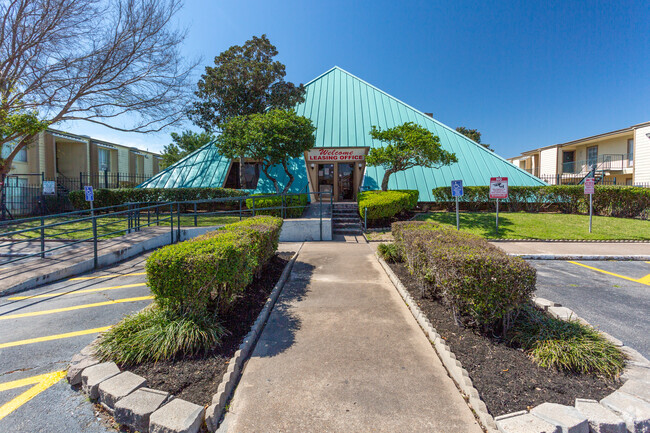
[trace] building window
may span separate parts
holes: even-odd
[[[98,167],[100,171],[110,171],[110,150],[108,149],[99,148],[98,151]]]
[[[628,167],[629,167],[633,166],[634,156],[634,139],[628,139],[627,144],[627,155]]]
[[[257,188],[260,174],[260,163],[244,163],[243,169],[243,173],[240,173],[240,163],[236,161],[233,161],[227,178],[224,186],[225,188],[240,189],[249,189],[253,190]],[[242,174],[244,183],[242,185]]]
[[[589,170],[596,166],[598,161],[598,146],[592,146],[587,148],[587,162],[588,168]]]
[[[14,140],[13,142],[5,143],[2,148],[2,159],[7,158],[13,150],[17,144]],[[27,151],[24,146],[15,156],[13,162],[27,162]]]

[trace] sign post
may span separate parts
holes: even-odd
[[[595,185],[595,179],[592,177],[584,179],[584,194],[589,196],[589,233],[592,233],[592,214],[593,216],[592,198],[594,193]]]
[[[499,218],[499,199],[504,199],[508,198],[508,177],[493,177],[490,179],[489,192],[489,198],[496,199],[496,234],[498,238]]]
[[[93,242],[94,258],[94,268],[98,267],[97,237],[97,224],[96,219],[94,213],[94,192],[92,186],[84,186],[85,200],[89,202],[91,211],[92,221]]]
[[[464,193],[463,188],[462,180],[452,180],[451,185],[452,195],[455,199],[456,211],[456,216],[457,230],[459,230],[459,197],[462,197]]]

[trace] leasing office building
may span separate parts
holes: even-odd
[[[359,190],[379,190],[384,173],[383,167],[366,167],[366,156],[372,147],[381,147],[382,143],[372,139],[369,134],[372,125],[385,129],[411,122],[421,125],[439,137],[443,148],[458,155],[458,163],[438,169],[417,167],[391,175],[389,189],[418,189],[421,201],[432,201],[431,192],[433,188],[450,185],[451,180],[462,179],[465,185],[487,185],[490,177],[507,176],[511,185],[542,185],[540,180],[438,121],[338,67],[334,67],[305,85],[306,89],[305,101],[295,107],[297,114],[310,118],[315,128],[315,146],[301,157],[290,160],[288,166],[295,178],[290,192],[302,191],[333,193],[335,200],[355,200]],[[239,163],[219,155],[214,145],[208,144],[160,173],[141,185],[148,188],[209,187],[228,187],[249,189],[257,193],[274,193],[273,185],[254,161],[245,161],[242,168]],[[285,185],[288,180],[282,167],[273,167],[271,175],[278,178],[280,185]],[[245,184],[241,185],[240,171],[244,172]]]

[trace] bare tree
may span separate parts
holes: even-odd
[[[17,143],[9,155],[0,159],[0,183],[4,180],[17,153],[32,141],[37,133],[52,124],[63,121],[82,120],[106,126],[115,130],[146,133],[157,131],[180,122],[184,117],[191,94],[190,73],[196,64],[188,64],[179,53],[186,32],[176,28],[172,20],[182,5],[180,0],[0,0],[0,149],[7,143]]]

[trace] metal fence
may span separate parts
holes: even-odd
[[[563,174],[547,175],[543,175],[537,176],[539,179],[551,185],[576,185],[581,184],[586,175],[582,174],[579,175],[567,173],[561,173]],[[632,184],[618,183],[615,176],[609,178],[606,176],[597,183],[600,185],[633,186],[650,188],[650,182],[639,182]]]
[[[0,221],[0,236],[4,241],[1,248],[12,250],[27,242],[37,243],[40,247],[38,252],[26,254],[11,260],[4,261],[3,265],[38,257],[42,258],[54,252],[63,252],[82,243],[92,243],[95,268],[98,262],[98,242],[103,239],[107,239],[155,226],[169,226],[170,243],[179,242],[181,234],[181,226],[198,226],[219,225],[262,214],[273,214],[286,218],[290,209],[305,208],[302,204],[293,205],[292,197],[303,195],[312,196],[311,202],[319,205],[321,241],[323,237],[324,202],[332,205],[332,197],[319,192],[250,196],[203,200],[157,203],[126,203],[121,205],[28,218]],[[278,206],[259,207],[260,200],[279,196],[281,200]],[[201,211],[202,205],[222,204],[222,210],[212,211]],[[54,240],[65,241],[62,245],[46,248],[46,241]],[[219,217],[230,217],[229,220],[218,220]]]
[[[125,173],[103,171],[94,173],[80,172],[78,176],[67,176],[59,173],[56,180],[59,187],[69,191],[82,190],[84,186],[92,186],[96,188],[129,188],[134,187],[150,179],[152,175],[143,174]]]

